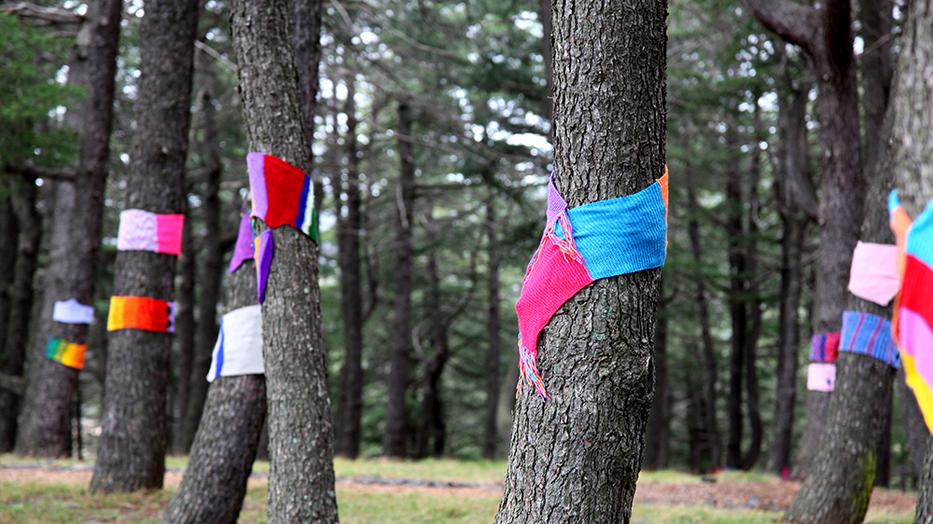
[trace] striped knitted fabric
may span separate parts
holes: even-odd
[[[244,213],[241,218],[234,250],[228,269],[228,273],[233,273],[245,262],[254,258],[253,231],[249,214]]]
[[[212,363],[207,376],[209,383],[221,376],[235,376],[253,374],[264,374],[264,367],[262,353],[262,321],[260,304],[237,309],[227,313],[222,317],[220,329],[212,356]]]
[[[274,244],[273,235],[271,230],[266,230],[257,237],[254,241],[254,252],[255,265],[257,276],[257,285],[258,301],[261,305],[264,301],[265,291],[274,251]]]
[[[895,303],[892,324],[892,331],[899,350],[907,385],[912,389],[929,430],[933,433],[933,299],[933,210],[933,203],[929,204],[913,224],[901,204],[895,191],[889,196],[889,208],[891,215],[891,226],[897,239],[899,273],[901,277],[901,288]]]
[[[895,368],[900,368],[900,359],[891,334],[891,324],[885,319],[868,313],[845,311],[843,317],[839,351],[860,354],[879,360]]]
[[[551,179],[548,188],[547,222],[538,247],[526,270],[519,299],[516,305],[519,327],[519,368],[525,383],[533,387],[542,398],[548,398],[537,364],[537,346],[540,333],[561,306],[583,288],[598,279],[662,267],[666,256],[667,171],[664,176],[640,192],[623,197],[587,204],[570,209]]]
[[[158,214],[136,209],[129,209],[121,212],[118,233],[117,248],[122,251],[135,250],[148,251],[176,256],[180,256],[182,248],[182,239],[184,218],[184,214]]]
[[[840,337],[840,333],[825,333],[813,335],[811,341],[811,348],[810,361],[820,363],[831,363],[836,361],[838,356]]]
[[[247,155],[248,172],[252,199],[252,216],[262,219],[271,229],[287,225],[295,228],[309,236],[314,242],[318,242],[317,215],[314,205],[314,189],[310,177],[296,167],[282,160],[267,154],[252,152]]]
[[[71,368],[79,370],[83,370],[85,355],[88,345],[70,342],[61,339],[51,338],[48,339],[45,356],[50,360]]]
[[[174,323],[175,303],[147,297],[129,296],[112,296],[110,305],[107,330],[112,331],[131,329],[162,333],[174,333]]]

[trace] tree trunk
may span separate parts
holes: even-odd
[[[431,342],[434,352],[427,362],[425,368],[425,382],[416,443],[416,458],[424,458],[432,454],[439,455],[443,452],[444,432],[436,430],[444,427],[440,389],[442,375],[450,355],[448,331],[443,312],[442,294],[440,285],[441,279],[438,268],[435,251],[428,253],[428,265],[427,272],[430,288],[429,306],[430,316]],[[433,436],[434,447],[431,446]]]
[[[813,321],[813,332],[818,333],[838,332],[847,296],[847,285],[852,252],[859,237],[864,202],[865,180],[862,173],[857,84],[851,25],[851,8],[849,0],[830,0],[817,7],[810,7],[787,0],[743,0],[761,23],[787,41],[801,47],[812,60],[819,86],[818,113],[823,153],[823,177],[819,212],[821,229],[817,261]],[[821,401],[808,402],[807,433],[815,433],[818,428],[808,427],[822,418],[809,408],[819,409]],[[805,472],[810,469],[812,457],[808,456],[798,457],[798,468]]]
[[[189,132],[194,46],[198,16],[198,0],[147,3],[140,29],[140,77],[137,106],[138,132],[134,135],[130,174],[127,183],[126,209],[140,209],[156,213],[183,213],[185,208],[185,166]],[[107,368],[106,404],[99,450],[91,485],[92,492],[132,491],[162,487],[167,443],[166,397],[172,334],[125,329],[110,332]],[[113,290],[114,296],[140,296],[169,301],[173,298],[176,256],[146,251],[118,251],[115,264]]]
[[[745,361],[748,329],[747,286],[747,263],[744,244],[746,240],[743,224],[743,194],[741,180],[743,176],[734,161],[728,171],[725,190],[727,211],[726,229],[728,237],[729,290],[728,299],[731,325],[729,377],[728,415],[729,422],[726,452],[726,467],[734,469],[741,467],[741,450],[744,421],[742,406],[743,402],[743,378],[745,374]],[[738,145],[735,129],[731,127],[726,133],[726,143],[729,150],[736,151]]]
[[[236,523],[242,506],[266,414],[266,388],[264,375],[220,376],[210,384],[203,414],[192,447],[188,466],[179,489],[173,498],[163,518],[164,523]],[[226,292],[226,311],[231,311],[255,304],[256,294],[256,281],[253,261],[246,261],[234,274],[227,277]]]
[[[596,281],[562,306],[542,335],[538,363],[551,397],[546,402],[525,388],[516,403],[508,470],[496,522],[625,522],[631,518],[631,503],[643,457],[644,433],[651,404],[654,368],[652,358],[660,270],[650,270]],[[626,2],[624,8],[580,0],[552,2],[554,29],[554,116],[555,184],[571,206],[626,195],[644,188],[662,175],[665,155],[666,2]]]
[[[926,451],[923,459],[922,474],[919,480],[920,488],[915,513],[915,524],[929,524],[933,523],[933,435],[928,435]]]
[[[193,436],[188,427],[191,384],[198,379],[192,373],[195,344],[194,301],[195,303],[196,251],[192,231],[193,215],[191,207],[186,205],[187,208],[183,233],[183,251],[179,261],[179,286],[177,294],[176,325],[176,333],[178,352],[177,379],[172,439],[172,452],[178,454],[186,454],[190,449]]]
[[[400,101],[398,107],[398,149],[400,160],[400,171],[396,202],[398,217],[396,239],[395,292],[394,304],[395,316],[393,320],[392,352],[388,382],[388,395],[383,452],[387,457],[402,458],[406,457],[406,444],[408,440],[408,416],[406,401],[411,371],[411,326],[412,242],[415,171],[412,147],[411,110],[408,101]]]
[[[501,343],[498,242],[496,232],[497,224],[495,211],[496,205],[494,193],[490,192],[486,204],[486,228],[488,261],[487,276],[487,292],[488,308],[487,312],[489,336],[489,346],[486,361],[486,406],[483,447],[483,457],[490,460],[495,458],[498,440],[497,423],[497,416],[499,400],[500,378]]]
[[[34,285],[34,277],[37,269],[42,229],[42,220],[36,209],[37,188],[33,179],[24,178],[14,182],[11,204],[18,227],[12,283],[7,291],[9,298],[9,313],[4,345],[6,349],[2,372],[14,376],[22,376],[26,359],[26,351],[30,338],[30,316],[33,311]],[[9,391],[0,389],[0,413],[3,417],[0,428],[0,437],[7,443],[6,448],[11,447],[17,436],[17,417],[21,400],[18,396]],[[67,416],[71,413],[67,411],[63,414]]]
[[[44,354],[48,337],[83,343],[87,341],[88,325],[53,323],[51,315],[54,302],[73,298],[83,304],[93,304],[98,248],[101,242],[105,185],[109,167],[115,76],[122,2],[115,0],[107,0],[89,4],[85,22],[89,38],[80,41],[74,52],[70,74],[76,75],[76,84],[85,88],[87,96],[69,119],[80,130],[77,178],[73,183],[63,182],[57,185],[50,245],[49,264],[46,269],[39,330],[49,335],[33,337],[37,346],[31,349],[29,378],[17,440],[17,454],[51,457],[66,456],[69,452],[69,419],[79,371],[45,359]],[[75,224],[81,224],[82,235],[74,235]]]
[[[696,440],[694,448],[695,455],[691,469],[707,471],[718,467],[721,463],[721,440],[716,413],[718,369],[709,311],[708,295],[704,277],[699,274],[695,278],[695,302],[697,306],[701,332],[703,361],[706,376],[703,382],[703,393],[695,395],[692,400],[695,407],[703,415],[695,420],[692,433]],[[703,256],[698,215],[700,213],[694,177],[686,177],[688,197],[688,209],[690,216],[687,225],[693,260],[695,268],[703,268]]]
[[[663,469],[669,467],[670,456],[671,420],[671,400],[670,383],[667,359],[668,333],[668,312],[663,310],[658,313],[655,338],[655,377],[654,398],[649,419],[646,440],[646,453],[645,468],[652,470]],[[659,296],[663,296],[663,281],[662,288],[659,292]]]
[[[909,464],[909,475],[918,480],[923,474],[923,464],[927,446],[927,439],[930,435],[911,389],[907,386],[904,375],[903,368],[901,368],[895,381],[896,393],[899,397],[898,402],[902,410],[902,418],[904,422],[904,432],[906,439]]]
[[[357,121],[355,102],[355,81],[351,78],[348,82],[348,92],[345,111],[347,115],[346,152],[347,156],[346,199],[346,216],[340,223],[339,259],[341,280],[341,309],[343,320],[345,355],[344,365],[341,370],[338,413],[340,420],[337,444],[338,452],[350,458],[355,458],[359,455],[361,434],[363,375],[362,359],[363,343],[363,303],[360,237],[362,227],[361,209],[359,153],[356,131]]]
[[[781,148],[779,152],[780,177],[776,187],[782,224],[781,299],[779,318],[779,350],[777,370],[774,441],[771,448],[770,469],[773,473],[782,474],[790,468],[795,416],[798,358],[800,343],[800,311],[803,282],[803,254],[808,218],[800,196],[809,186],[808,150],[806,125],[807,97],[809,86],[796,87],[790,82],[786,83],[787,94],[779,94],[779,128]]]
[[[317,522],[337,522],[333,466],[333,430],[329,404],[318,285],[318,248],[308,236],[292,228],[282,227],[273,230],[275,250],[263,304],[263,348],[268,403],[270,471],[268,513],[270,522],[312,521]],[[287,0],[237,1],[231,3],[233,40],[239,67],[240,89],[251,150],[274,155],[310,173],[309,131],[301,107],[303,100],[298,83],[298,72],[290,55],[280,50],[292,48],[292,20]],[[316,0],[311,6],[320,17],[321,2]]]
[[[13,285],[17,250],[6,249],[0,255],[0,316],[0,372],[13,376],[19,376],[23,373],[24,353],[13,348],[8,353],[5,346],[11,300],[11,290]],[[0,453],[8,453],[14,449],[20,401],[19,395],[0,387]],[[8,246],[17,245],[19,236],[17,220],[13,208],[11,194],[14,186],[8,179],[0,183],[7,194],[0,203],[0,244]]]
[[[200,101],[204,130],[204,139],[207,159],[205,183],[203,187],[201,212],[204,234],[200,243],[200,290],[193,365],[191,370],[189,407],[186,420],[185,439],[186,449],[190,449],[191,443],[200,421],[207,393],[208,384],[205,378],[211,365],[212,350],[218,333],[217,307],[220,300],[221,284],[224,274],[221,226],[221,204],[219,194],[223,168],[221,153],[221,145],[211,90],[208,88],[201,92]]]

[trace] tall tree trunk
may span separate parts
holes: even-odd
[[[337,522],[333,466],[333,430],[329,404],[318,285],[318,248],[308,236],[288,227],[273,229],[275,250],[262,307],[264,340],[263,349],[268,403],[270,471],[268,513],[270,522],[310,521],[319,522]],[[251,150],[275,155],[310,174],[309,128],[300,108],[304,100],[298,84],[298,72],[291,56],[281,51],[292,47],[292,18],[287,0],[237,1],[231,3],[233,41],[239,67],[240,89]],[[315,0],[308,5],[320,20],[321,1]]]
[[[552,399],[544,401],[525,388],[516,404],[508,469],[496,522],[628,522],[636,483],[643,457],[644,433],[651,404],[654,367],[651,363],[660,270],[650,270],[596,281],[563,306],[552,319],[541,340],[538,363]],[[666,2],[627,1],[623,8],[581,0],[552,2],[554,29],[554,82],[554,123],[555,183],[571,206],[617,197],[643,189],[662,175],[665,155]]]
[[[542,24],[543,34],[542,41],[543,47],[542,51],[544,60],[545,70],[545,83],[546,87],[543,108],[543,118],[549,121],[549,126],[552,119],[553,106],[553,21],[551,7],[551,0],[538,0],[538,16]],[[550,134],[553,138],[553,126],[552,125]]]
[[[775,473],[782,473],[790,468],[795,417],[798,359],[800,340],[800,311],[803,282],[803,254],[808,217],[800,195],[810,193],[806,120],[808,86],[795,86],[788,80],[784,93],[779,94],[779,136],[781,147],[779,151],[779,179],[776,187],[782,224],[781,299],[779,318],[779,351],[777,367],[777,387],[775,408],[774,439],[772,444],[769,469]],[[819,394],[828,397],[828,393],[808,391],[808,395]],[[802,445],[816,447],[816,441]]]
[[[438,268],[436,253],[432,250],[428,255],[427,273],[430,289],[429,301],[431,340],[434,352],[426,362],[425,371],[425,382],[416,441],[416,458],[424,458],[432,454],[440,455],[440,453],[431,453],[439,449],[443,453],[443,431],[437,432],[438,428],[443,428],[442,411],[442,401],[440,392],[441,378],[450,354],[448,330],[442,307],[441,277]],[[430,446],[433,437],[434,447]]]
[[[25,352],[13,347],[8,353],[5,346],[12,297],[11,292],[13,287],[17,250],[7,249],[0,253],[0,356],[0,372],[12,376],[22,375]],[[20,401],[20,394],[0,388],[0,453],[7,453],[14,449]],[[5,195],[0,203],[0,244],[8,246],[18,245],[18,226],[12,203],[12,191],[15,186],[5,179],[1,182]]]
[[[186,204],[187,208],[183,232],[183,251],[179,261],[179,286],[177,294],[176,325],[176,335],[178,351],[176,397],[175,395],[172,441],[172,452],[178,454],[188,453],[193,436],[189,433],[187,425],[191,386],[192,382],[199,379],[193,375],[192,370],[195,347],[195,330],[194,315],[196,264],[196,251],[192,231],[193,215],[191,207]]]
[[[207,170],[203,188],[201,212],[204,233],[200,246],[200,291],[194,357],[190,379],[190,397],[185,429],[185,445],[189,448],[199,425],[209,385],[205,379],[211,364],[212,351],[218,330],[217,307],[220,300],[221,284],[224,272],[221,227],[221,204],[219,196],[223,168],[219,133],[211,89],[207,88],[201,92],[200,101],[207,161]]]
[[[408,101],[402,100],[398,106],[398,149],[400,160],[400,172],[396,198],[397,214],[395,289],[391,363],[388,380],[388,398],[383,449],[384,455],[401,459],[406,456],[406,444],[408,440],[408,416],[406,401],[411,372],[411,289],[412,285],[413,217],[415,174],[412,146],[411,109]]]
[[[728,217],[726,221],[726,228],[728,237],[729,291],[728,300],[731,324],[728,410],[729,422],[726,452],[726,467],[738,469],[741,465],[741,450],[744,420],[742,408],[743,400],[743,378],[745,374],[745,357],[747,345],[748,323],[747,293],[746,282],[748,272],[744,244],[746,240],[743,224],[743,196],[741,180],[743,176],[733,162],[728,170],[725,193]],[[737,150],[736,130],[730,129],[726,134],[726,143],[730,150]]]
[[[694,470],[698,467],[703,470],[717,468],[721,463],[721,440],[716,412],[718,369],[709,311],[709,300],[704,277],[698,274],[695,278],[695,302],[697,306],[701,332],[703,362],[706,376],[703,382],[703,393],[695,395],[692,402],[703,415],[695,420],[693,434],[705,441],[705,445],[696,444],[697,453]],[[694,178],[688,175],[686,182],[688,197],[688,211],[690,215],[687,226],[691,247],[694,268],[703,268],[703,255],[698,214],[700,213]],[[708,450],[708,456],[704,456],[699,450]]]
[[[236,523],[242,506],[266,414],[266,388],[264,375],[220,376],[210,384],[203,414],[195,436],[188,465],[180,487],[170,503],[163,518],[164,523]],[[225,304],[227,312],[255,304],[257,286],[253,261],[246,261],[234,274],[227,277]]]
[[[199,0],[180,0],[175,2],[148,2],[141,25],[140,68],[142,73],[139,84],[137,107],[138,132],[134,135],[130,174],[127,183],[126,209],[140,209],[156,213],[183,213],[185,208],[185,163],[187,155],[192,83],[194,46]],[[99,451],[90,487],[93,492],[133,491],[141,489],[162,488],[167,440],[166,399],[172,334],[127,329],[109,332],[106,397]],[[140,296],[169,301],[173,298],[176,256],[146,251],[118,251],[115,264],[113,290],[114,296]]]
[[[840,328],[842,312],[847,300],[847,285],[852,252],[858,239],[863,212],[865,181],[862,171],[859,125],[858,96],[851,24],[851,0],[830,0],[816,7],[807,6],[788,0],[742,0],[761,23],[787,41],[800,46],[812,60],[819,87],[818,112],[823,153],[823,179],[819,212],[821,228],[817,262],[813,322],[813,332],[818,333],[838,332]],[[807,421],[818,421],[822,417],[809,409],[820,407],[808,398]],[[810,464],[798,457],[798,468],[808,471]]]
[[[360,238],[362,226],[361,213],[360,173],[355,100],[355,81],[351,78],[348,82],[348,92],[345,110],[347,117],[347,133],[345,141],[347,158],[346,197],[346,216],[340,223],[339,259],[341,280],[341,309],[343,320],[345,355],[344,365],[341,370],[338,413],[340,420],[337,447],[339,453],[354,459],[359,455],[361,434],[363,375],[362,359],[363,343],[363,301]]]
[[[23,178],[14,182],[11,204],[18,226],[18,232],[15,251],[15,261],[12,273],[13,279],[7,291],[9,298],[9,313],[4,343],[6,351],[3,367],[3,373],[13,376],[21,376],[23,372],[30,335],[30,321],[33,310],[34,286],[34,277],[37,269],[42,229],[42,220],[36,209],[37,189],[35,181],[30,178]],[[0,389],[0,413],[3,417],[0,427],[0,435],[10,448],[17,437],[17,417],[21,400],[18,396],[8,391]],[[71,413],[67,411],[63,414],[67,416]],[[68,423],[66,431],[71,427]]]
[[[669,313],[663,309],[659,311],[656,328],[654,352],[655,368],[655,377],[654,398],[648,423],[646,438],[646,451],[645,468],[653,470],[668,468],[670,459],[671,417],[671,396],[667,357]],[[663,297],[663,282],[659,295]]]
[[[933,102],[933,86],[929,81],[929,72],[933,65],[933,0],[913,0],[910,4],[910,11],[906,19],[897,65],[894,90],[890,98],[889,113],[886,118],[891,119],[892,130],[888,153],[892,160],[891,170],[903,205],[910,216],[916,218],[933,198],[933,166],[929,161],[933,153],[933,120],[929,108]],[[929,523],[933,521],[933,437],[928,437],[928,446],[923,465],[915,522]]]
[[[486,409],[484,425],[483,456],[487,459],[495,459],[498,440],[497,421],[498,403],[499,405],[501,336],[500,314],[499,273],[499,261],[498,248],[495,194],[491,191],[486,203],[486,228],[488,261],[487,276],[487,324],[489,332],[489,345],[486,361]]]
[[[904,423],[903,429],[906,439],[909,464],[908,476],[918,479],[923,475],[923,464],[927,446],[927,439],[930,434],[911,390],[906,383],[903,368],[901,368],[895,381],[898,398],[898,403],[901,407],[902,418]]]
[[[76,75],[76,83],[86,90],[87,96],[73,114],[76,128],[80,129],[77,179],[72,183],[59,183],[56,192],[48,265],[46,269],[39,330],[49,336],[35,336],[36,346],[31,349],[29,379],[15,451],[20,454],[53,457],[69,454],[69,419],[79,371],[45,359],[44,354],[48,337],[83,343],[87,341],[88,325],[53,323],[51,315],[54,302],[73,298],[83,304],[93,304],[98,246],[101,242],[105,184],[109,166],[115,76],[122,2],[118,0],[105,0],[89,4],[85,22],[89,39],[80,39],[72,60],[71,74]],[[74,234],[75,224],[81,224],[82,234]]]

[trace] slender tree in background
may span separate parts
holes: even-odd
[[[671,388],[668,365],[668,345],[669,301],[663,298],[659,308],[655,334],[654,360],[655,364],[655,383],[653,403],[646,433],[645,468],[654,470],[667,468],[670,464],[671,446]],[[663,282],[658,295],[664,297]]]
[[[180,213],[185,211],[185,163],[187,154],[192,84],[194,45],[198,15],[198,0],[177,0],[169,2],[147,2],[140,30],[141,73],[136,110],[138,131],[134,135],[125,209],[140,209],[155,213]],[[93,492],[129,491],[162,487],[167,443],[167,423],[166,410],[171,334],[125,329],[110,332],[107,365],[105,410],[99,451],[91,484]],[[119,251],[115,263],[114,296],[140,296],[169,301],[173,299],[176,256],[146,251]]]
[[[0,385],[0,453],[9,452],[14,448],[20,399],[23,393],[23,389]],[[12,192],[16,184],[4,179],[0,184],[0,191],[3,195],[0,199],[0,241],[5,245],[12,246],[18,243],[18,231],[17,222],[12,203]],[[7,381],[23,373],[25,351],[7,351],[5,345],[5,337],[0,337],[0,353],[2,357],[0,371]],[[17,253],[13,250],[3,250],[0,254],[0,287],[9,288],[13,284]],[[0,296],[0,333],[7,333],[11,299],[9,294],[3,292]]]
[[[176,367],[176,381],[173,416],[172,453],[185,454],[190,450],[193,435],[189,435],[187,427],[191,385],[194,380],[192,370],[195,348],[195,326],[194,317],[196,278],[196,245],[193,240],[192,227],[193,219],[192,208],[186,204],[185,221],[183,231],[183,246],[179,264],[179,282],[176,298],[175,336],[178,349],[178,355]]]
[[[483,448],[483,456],[487,459],[495,459],[498,440],[497,423],[497,414],[499,401],[501,346],[501,335],[499,277],[499,262],[496,213],[496,202],[495,193],[490,191],[486,204],[486,216],[485,225],[487,241],[487,287],[489,342],[489,348],[486,360],[486,409]]]
[[[644,433],[652,397],[655,311],[661,270],[652,270],[597,281],[581,291],[554,316],[540,343],[539,364],[552,398],[545,402],[525,389],[516,404],[509,463],[496,522],[590,521],[627,522],[643,453]],[[584,1],[552,2],[553,26],[555,183],[571,207],[640,191],[662,175],[665,160],[666,2],[630,1],[619,7]],[[605,336],[592,336],[595,329]]]
[[[317,260],[318,248],[308,236],[287,226],[273,230],[275,250],[263,304],[263,351],[267,385],[269,442],[271,464],[268,511],[270,522],[310,521],[337,522],[333,466],[333,439],[322,334]],[[278,157],[310,173],[310,154],[307,123],[301,109],[303,99],[298,82],[298,72],[290,54],[282,49],[292,49],[292,14],[287,0],[237,1],[231,3],[233,35],[244,115],[251,149]],[[320,12],[320,0],[315,0],[316,8]]]
[[[728,236],[729,292],[728,298],[731,327],[729,367],[728,425],[725,463],[728,468],[740,468],[744,421],[742,405],[744,391],[743,387],[748,329],[748,310],[745,302],[747,295],[747,263],[746,254],[742,243],[744,239],[744,203],[742,181],[747,175],[740,171],[740,166],[733,162],[729,167],[726,175],[725,190],[728,210],[725,226]],[[731,124],[725,135],[727,150],[735,152],[738,148],[737,130]]]
[[[103,0],[89,5],[84,30],[89,38],[78,40],[69,74],[74,76],[73,84],[85,88],[86,97],[70,119],[76,129],[80,129],[78,169],[73,183],[60,183],[56,189],[49,257],[38,327],[46,336],[80,343],[87,342],[88,325],[53,323],[51,315],[54,302],[74,299],[83,304],[93,304],[98,249],[101,242],[104,190],[109,169],[115,74],[122,4],[120,0]],[[78,371],[44,358],[47,337],[38,336],[30,356],[29,379],[17,436],[16,452],[20,454],[54,457],[67,456],[70,452],[70,416],[78,380]],[[83,234],[75,234],[74,229],[79,223]],[[26,344],[25,336],[18,344]],[[29,315],[28,307],[21,314]]]
[[[859,237],[865,189],[865,181],[862,173],[859,125],[858,96],[851,24],[851,6],[849,0],[830,0],[816,7],[807,6],[788,0],[742,0],[754,16],[767,28],[788,42],[797,45],[810,57],[819,86],[818,115],[823,152],[823,175],[819,213],[821,226],[817,262],[813,322],[813,333],[837,332],[840,327],[843,309],[847,299],[847,285],[852,252]],[[804,440],[804,445],[819,442],[824,420],[810,408],[819,408],[808,403],[807,431],[816,436]],[[805,476],[810,470],[812,455],[805,455],[797,460],[798,475]]]
[[[266,417],[266,385],[264,375],[220,376],[210,383],[203,414],[194,439],[188,464],[181,486],[170,503],[163,518],[164,523],[236,523],[241,510],[249,476],[256,456],[260,435]],[[233,274],[227,276],[224,288],[226,311],[231,311],[255,304],[257,286],[253,261],[247,261]]]
[[[408,427],[407,394],[411,373],[411,298],[412,276],[412,243],[415,171],[412,147],[411,108],[408,101],[404,100],[398,103],[398,149],[400,165],[396,204],[397,211],[396,256],[394,307],[395,315],[393,320],[392,353],[388,381],[388,396],[383,451],[386,456],[403,458],[407,455]]]
[[[360,165],[357,135],[357,120],[355,98],[355,82],[352,78],[348,80],[346,105],[344,110],[347,116],[347,129],[345,142],[347,165],[345,186],[346,202],[346,215],[340,222],[340,249],[341,309],[344,330],[345,360],[341,370],[338,414],[340,421],[337,442],[337,452],[351,458],[357,458],[360,449],[363,379],[362,355],[363,347],[363,310],[362,271],[360,237],[362,229],[360,179]]]

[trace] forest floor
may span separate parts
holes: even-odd
[[[342,523],[489,523],[496,511],[505,464],[501,462],[430,460],[415,462],[397,462],[374,459],[351,461],[338,459],[335,463],[338,502]],[[146,493],[89,496],[87,489],[93,467],[90,461],[80,462],[71,460],[39,461],[0,454],[0,523],[156,522],[180,483],[186,462],[184,458],[172,457],[167,461],[166,490]],[[728,472],[716,475],[713,482],[707,482],[696,476],[674,471],[642,472],[636,493],[633,523],[767,523],[776,522],[799,488],[799,483],[780,480],[767,474]],[[882,523],[912,522],[915,493],[877,489],[873,493],[867,522]],[[240,521],[246,523],[265,522],[268,462],[256,462]]]

